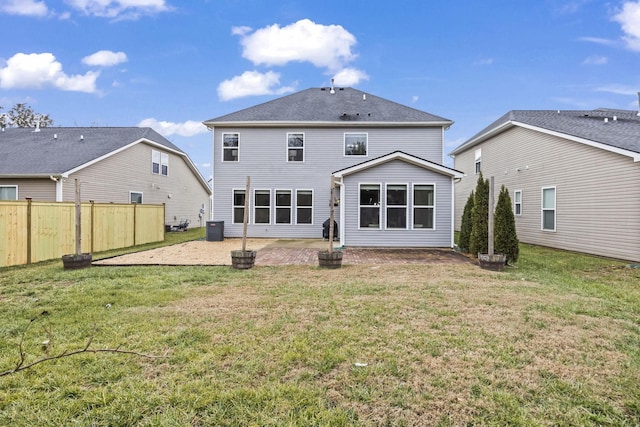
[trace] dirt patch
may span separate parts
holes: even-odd
[[[101,266],[114,265],[231,265],[230,251],[242,248],[242,238],[228,238],[221,242],[193,241],[96,261],[92,264]],[[383,264],[470,263],[469,258],[447,249],[395,248],[345,248],[344,251],[343,264],[367,264],[378,265]],[[258,251],[255,262],[256,266],[293,265],[318,265],[317,251],[326,249],[328,242],[317,239],[297,240],[265,239],[247,239],[247,249]]]

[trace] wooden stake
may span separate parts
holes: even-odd
[[[334,224],[334,196],[335,178],[332,174],[330,180],[331,184],[330,191],[330,216],[329,221],[330,219],[329,230],[329,253],[333,253],[333,246]]]
[[[243,232],[242,251],[245,252],[246,250],[247,228],[248,220],[249,201],[250,195],[249,196],[250,188],[250,176],[246,176],[245,199],[244,207],[243,228]]]
[[[75,244],[76,248],[76,254],[79,255],[82,253],[81,246],[81,206],[80,185],[80,181],[76,177],[75,182],[75,220],[76,240]]]
[[[491,258],[494,254],[494,209],[493,211],[494,203],[494,178],[492,175],[490,178],[489,198],[488,221],[488,254]]]

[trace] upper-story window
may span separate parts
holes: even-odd
[[[0,186],[0,200],[17,200],[18,198],[18,187],[16,186]]]
[[[223,151],[223,162],[239,162],[239,133],[222,133]]]
[[[482,154],[481,149],[476,149],[475,152],[475,173],[477,174],[481,172]]]
[[[367,133],[344,133],[344,156],[367,156],[368,135]]]
[[[152,173],[161,175],[168,176],[168,163],[169,157],[167,153],[161,152],[156,150],[152,150]]]
[[[518,216],[522,215],[522,190],[518,190],[514,191],[514,213],[517,217]]]
[[[287,162],[304,162],[304,133],[287,133]]]

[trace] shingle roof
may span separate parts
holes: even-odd
[[[32,128],[7,128],[0,132],[0,175],[55,175],[67,172],[101,157],[107,155],[138,141],[143,140],[158,144],[185,156],[183,151],[150,128],[126,127],[90,127],[78,128],[46,127],[36,131]]]
[[[245,125],[258,124],[272,124],[298,122],[310,124],[315,123],[356,125],[361,124],[365,125],[390,123],[430,125],[451,125],[453,121],[409,107],[351,88],[335,88],[334,93],[328,88],[311,88],[302,91],[232,113],[205,121],[204,123],[211,126],[241,123]]]
[[[563,134],[572,137],[584,139],[619,149],[640,153],[640,119],[637,112],[628,110],[597,109],[595,110],[514,110],[507,113],[452,151],[452,155],[462,152],[500,131],[501,128],[506,129],[508,124],[523,124]]]

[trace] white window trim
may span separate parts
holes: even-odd
[[[409,229],[409,221],[411,217],[409,214],[409,209],[411,204],[410,201],[409,191],[411,191],[412,186],[408,183],[385,183],[384,188],[384,210],[385,214],[384,229],[387,230],[405,230]],[[387,191],[389,186],[404,186],[406,191],[406,205],[389,205],[387,198]],[[388,227],[388,209],[391,208],[405,208],[405,228],[395,227]]]
[[[436,183],[417,182],[412,184],[411,189],[411,230],[426,231],[435,231],[437,223],[436,219],[437,205],[437,190]],[[415,227],[414,220],[414,212],[415,208],[428,208],[432,206],[433,212],[433,227],[431,228]],[[433,197],[433,206],[423,205],[416,205],[414,200],[415,188],[417,186],[432,186],[434,194]]]
[[[483,149],[479,148],[475,150],[474,172],[475,174],[479,174],[481,172],[482,168],[482,150]]]
[[[253,225],[269,225],[273,224],[272,217],[274,214],[274,209],[273,211],[274,203],[273,196],[274,198],[274,193],[271,189],[263,188],[257,188],[253,190],[252,205],[253,203]],[[269,211],[269,221],[266,223],[256,223],[256,209],[266,209],[266,206],[257,206],[255,203],[256,192],[265,192],[267,191],[269,192],[269,203],[268,207]]]
[[[294,211],[293,213],[294,206],[294,202],[293,197],[295,196],[295,192],[291,189],[278,188],[274,190],[274,196],[273,203],[274,201],[273,221],[274,225],[279,226],[289,226],[294,224]],[[290,211],[289,219],[289,223],[277,223],[277,208],[284,208],[288,207]],[[289,192],[290,196],[290,204],[287,206],[277,206],[277,192]]]
[[[132,190],[133,191],[129,191],[129,203],[133,203],[131,200],[132,193],[133,194],[140,194],[141,196],[141,200],[140,204],[143,204],[144,200],[144,194],[142,191],[138,191]]]
[[[306,152],[305,148],[306,142],[306,134],[303,132],[287,132],[285,144],[286,144],[286,150],[285,154],[287,163],[304,163],[306,159]],[[302,134],[303,143],[302,147],[292,147],[294,148],[289,147],[289,136],[293,134]],[[302,161],[290,160],[289,158],[289,149],[294,149],[302,151]]]
[[[522,190],[515,190],[514,193],[514,199],[513,204],[514,202],[513,211],[515,216],[522,216],[523,208],[523,197]],[[520,207],[520,213],[517,213],[517,211],[516,207],[519,203]],[[518,203],[517,201],[516,194],[520,194],[520,200]]]
[[[16,197],[15,200],[19,200],[19,192],[18,185],[0,185],[0,188],[15,188]]]
[[[240,134],[239,132],[223,132],[221,135],[221,161],[227,163],[239,163],[240,161],[240,147],[241,143]],[[224,154],[226,149],[230,150],[234,149],[233,147],[229,148],[225,148],[224,143],[224,139],[225,135],[237,135],[237,141],[238,141],[236,149],[238,153],[237,154],[237,160],[225,160],[225,158]]]
[[[236,191],[240,191],[245,192],[245,199],[246,197],[246,189],[244,188],[232,188],[231,195],[232,200],[231,201],[231,223],[234,224],[243,224],[243,220],[242,222],[236,222],[234,221],[235,217],[235,208],[240,207],[237,205],[235,205],[235,193]],[[251,220],[251,200],[249,200],[248,224]],[[242,208],[244,208],[244,204],[243,203]]]
[[[382,193],[384,186],[380,183],[363,182],[358,184],[358,191],[357,195],[358,201],[358,230],[373,230],[378,231],[383,229],[382,225],[383,225],[384,218],[382,214],[382,200],[384,195]],[[371,205],[360,205],[361,186],[378,186],[380,189],[380,194],[378,207],[378,211],[379,223],[377,228],[371,227],[361,227],[361,206],[371,207]]]
[[[168,172],[169,166],[168,168],[169,157],[168,153],[163,152],[158,150],[152,149],[152,174],[160,176],[168,176]],[[158,172],[153,172],[153,166],[157,163],[158,165]],[[163,166],[167,166],[167,172],[165,175],[163,172]],[[158,160],[157,162],[154,160]]]
[[[364,158],[369,156],[369,143],[368,132],[345,132],[343,136],[343,157],[360,157]],[[366,154],[362,155],[351,154],[351,155],[346,154],[346,142],[347,136],[351,136],[349,135],[365,135],[366,139]]]
[[[557,226],[557,191],[556,186],[547,186],[541,188],[541,230],[544,232],[556,232]],[[544,208],[544,190],[554,189],[554,205],[553,209],[548,208]],[[544,229],[544,211],[554,210],[554,220],[553,229]]]
[[[314,194],[314,189],[306,189],[297,189],[294,191],[295,195],[295,199],[293,201],[294,206],[295,214],[294,224],[302,226],[310,226],[314,224],[314,201],[315,203]],[[300,208],[307,209],[311,209],[311,223],[298,223],[298,209],[299,207],[297,203],[298,197],[297,199],[298,193],[303,191],[311,193],[311,206],[300,206]]]

